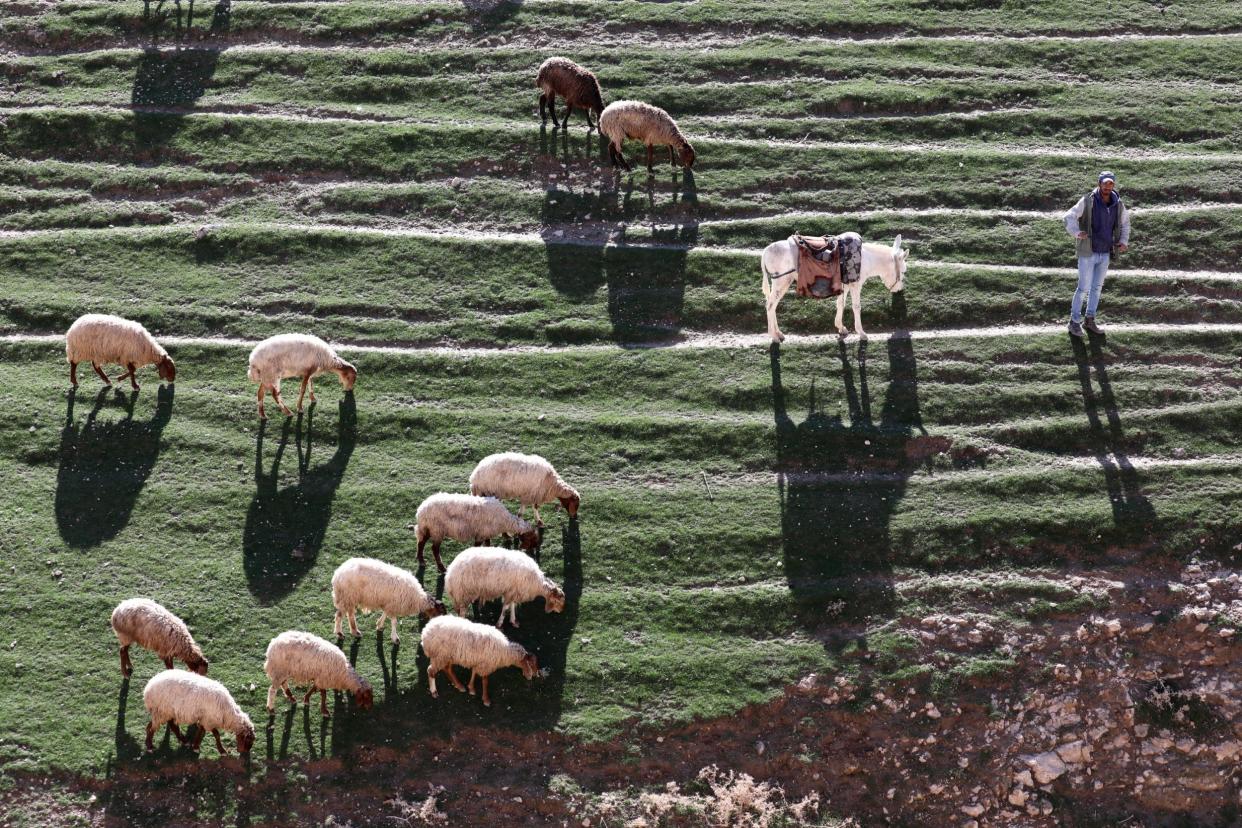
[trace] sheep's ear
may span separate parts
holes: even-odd
[[[902,238],[900,234],[897,234],[892,248],[896,251],[901,249],[901,244]]]

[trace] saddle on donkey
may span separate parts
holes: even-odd
[[[799,251],[796,286],[798,295],[816,298],[828,298],[840,295],[845,284],[856,282],[861,275],[861,237],[856,233],[847,233],[836,236],[817,237],[794,234],[788,238],[797,245]]]

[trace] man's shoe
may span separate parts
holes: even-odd
[[[1074,336],[1081,339],[1085,337],[1082,326],[1080,323],[1070,320],[1068,328],[1070,335]]]
[[[1082,326],[1083,329],[1095,335],[1102,336],[1104,335],[1102,329],[1098,327],[1094,317],[1087,316]]]

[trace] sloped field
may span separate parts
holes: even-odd
[[[273,2],[167,3],[23,0],[0,6],[0,354],[9,380],[0,390],[0,535],[9,636],[0,640],[0,824],[413,823],[441,812],[456,822],[735,824],[711,809],[733,800],[697,777],[712,763],[782,789],[763,807],[785,819],[868,825],[1228,824],[1237,815],[1239,574],[1235,569],[1242,504],[1242,148],[1242,17],[1232,3],[872,2]],[[264,647],[285,628],[331,634],[330,573],[348,556],[371,555],[414,569],[413,511],[428,493],[460,490],[480,457],[510,448],[541,452],[584,494],[579,521],[549,509],[542,563],[569,598],[562,615],[524,606],[515,632],[550,672],[529,685],[513,671],[497,674],[490,711],[470,697],[429,698],[415,621],[403,622],[400,647],[370,633],[342,645],[377,690],[375,710],[265,712]],[[250,765],[163,747],[144,758],[141,690],[160,662],[136,651],[134,678],[122,682],[107,614],[128,596],[150,595],[180,613],[260,732]],[[788,297],[779,311],[786,343],[768,346],[757,262],[761,247],[792,232],[846,232],[911,250],[905,293],[863,292],[868,341],[836,339],[831,305]],[[555,53],[596,68],[608,100],[639,97],[670,109],[697,148],[696,167],[617,175],[579,112],[567,131],[539,127],[534,69]],[[1076,275],[1060,216],[1109,167],[1133,212],[1133,248],[1116,262],[1100,306],[1109,336],[1076,343],[1063,330]],[[258,423],[244,365],[253,341],[290,329],[320,334],[360,368],[355,397],[321,380],[318,404],[295,419]],[[60,334],[87,310],[138,318],[167,343],[179,367],[174,391],[146,372],[139,393],[102,391],[92,375],[69,394]],[[1023,782],[1029,759],[1060,748],[1061,773]]]

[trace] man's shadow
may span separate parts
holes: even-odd
[[[928,456],[948,446],[947,440],[926,436],[919,408],[916,361],[910,336],[900,332],[890,337],[887,346],[889,380],[877,424],[871,408],[866,341],[858,343],[857,385],[847,346],[839,342],[837,358],[850,421],[821,412],[812,380],[807,417],[799,424],[789,417],[781,374],[780,345],[773,343],[770,352],[775,421],[777,435],[776,464],[785,571],[801,623],[825,634],[832,647],[846,643],[826,627],[836,618],[848,623],[891,612],[893,606],[891,521],[911,475]]]
[[[291,422],[286,418],[270,473],[264,474],[262,450],[266,421],[261,426],[256,440],[255,473],[257,490],[248,510],[243,537],[243,565],[251,593],[263,604],[278,602],[290,592],[314,565],[330,521],[332,504],[356,444],[357,420],[354,393],[348,390],[339,405],[337,447],[332,457],[318,466],[311,466],[314,403],[305,414],[305,433],[302,413],[296,416],[295,441],[298,458],[298,479],[294,485],[280,488],[279,466],[288,442]]]
[[[624,246],[624,232],[620,245],[608,247],[604,252],[604,272],[608,287],[608,310],[615,340],[621,342],[639,342],[676,337],[681,331],[688,256],[698,242],[699,230],[697,189],[693,172],[687,168],[681,172],[682,180],[679,189],[674,178],[672,199],[667,211],[668,221],[652,230],[652,246]],[[645,192],[649,208],[654,211],[654,177],[648,176]],[[627,215],[632,209],[630,202],[634,194],[631,186],[622,202],[622,212]]]
[[[149,421],[137,422],[132,418],[139,392],[134,391],[126,395],[108,386],[100,390],[91,411],[79,429],[74,420],[75,391],[70,390],[65,421],[61,437],[54,509],[61,538],[72,548],[90,548],[115,537],[128,523],[134,506],[152,471],[161,449],[162,432],[172,417],[175,386],[163,383],[158,389],[156,411]],[[120,401],[126,416],[121,420],[99,424],[96,418],[113,393]]]
[[[1143,492],[1137,471],[1128,458],[1125,435],[1108,375],[1104,354],[1101,347],[1102,337],[1092,336],[1087,344],[1075,337],[1071,337],[1089,430],[1089,446],[1104,475],[1115,526],[1123,538],[1140,540],[1146,536],[1156,521],[1155,510]],[[1096,393],[1090,381],[1093,366],[1100,391]]]
[[[174,5],[175,19],[173,48],[160,49],[159,40],[170,13],[162,0],[157,5],[152,16],[150,0],[144,0],[144,19],[150,27],[151,44],[145,47],[137,65],[131,96],[134,124],[135,148],[140,157],[145,157],[166,144],[181,128],[185,114],[158,110],[192,109],[210,85],[222,50],[210,43],[203,46],[186,46],[193,25],[194,1],[188,3],[184,26],[182,22],[182,3]],[[207,41],[226,36],[230,26],[231,0],[221,0],[215,5],[211,25],[202,36]]]

